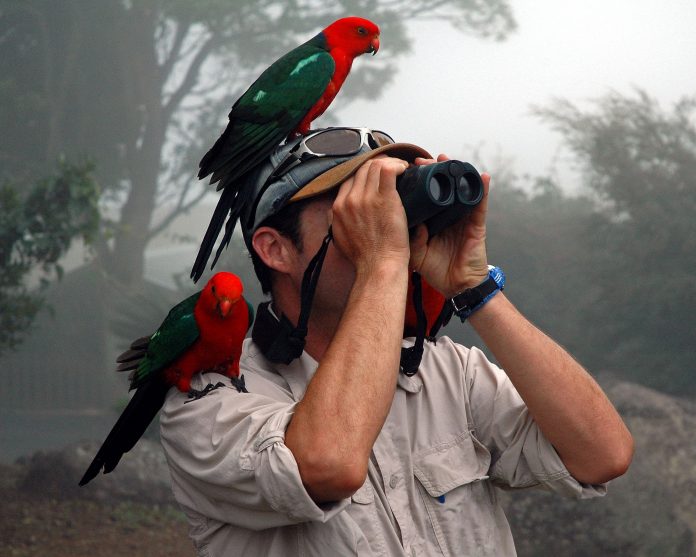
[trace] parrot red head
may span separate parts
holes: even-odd
[[[201,294],[201,300],[207,309],[212,313],[214,312],[223,318],[227,317],[232,307],[242,298],[243,288],[241,281],[236,275],[228,272],[218,272],[208,281]]]
[[[339,48],[354,57],[367,53],[375,54],[378,50],[380,45],[379,38],[379,27],[369,20],[357,17],[345,17],[337,20],[327,27],[323,32],[327,42],[328,50]]]

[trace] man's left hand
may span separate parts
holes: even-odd
[[[428,238],[427,227],[423,224],[416,229],[410,243],[410,266],[421,274],[428,283],[448,298],[468,288],[474,287],[483,282],[488,275],[487,258],[485,242],[486,236],[486,220],[490,175],[485,173],[481,175],[484,186],[484,195],[480,203],[459,222],[442,231],[432,238]],[[416,164],[422,165],[449,160],[447,156],[440,154],[436,160],[420,158],[416,159]]]

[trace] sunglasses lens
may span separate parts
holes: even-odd
[[[383,132],[379,131],[373,131],[372,134],[379,147],[386,145],[393,144],[394,140],[387,134]]]
[[[306,140],[305,144],[313,153],[331,156],[336,156],[349,155],[359,150],[361,146],[361,136],[359,130],[343,129],[332,129],[314,136]]]

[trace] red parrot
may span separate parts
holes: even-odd
[[[211,183],[219,182],[217,189],[223,190],[201,245],[190,275],[196,281],[201,277],[226,218],[227,226],[212,266],[229,242],[237,219],[246,200],[239,190],[243,177],[269,156],[274,149],[289,136],[307,133],[313,120],[323,113],[336,96],[347,76],[356,57],[366,53],[376,53],[380,46],[378,26],[367,19],[348,17],[337,20],[311,39],[283,56],[266,69],[233,106],[229,114],[229,122],[225,130],[201,161],[198,177],[202,179],[212,174]]]
[[[354,58],[364,53],[376,54],[380,46],[379,37],[379,29],[377,25],[368,20],[355,17],[348,17],[337,20],[321,32],[326,41],[326,49],[334,62],[334,70],[329,82],[322,94],[293,132],[293,134],[306,134],[310,129],[311,122],[322,114],[337,95],[351,69]]]
[[[102,445],[80,482],[83,486],[96,476],[103,467],[105,474],[114,469],[124,454],[133,448],[164,403],[167,392],[172,385],[194,398],[206,393],[193,390],[190,386],[193,375],[202,371],[213,371],[230,377],[237,389],[243,389],[243,381],[239,379],[239,360],[244,338],[253,320],[253,310],[243,297],[243,287],[239,278],[231,273],[221,272],[214,275],[202,290],[185,299],[173,308],[153,335],[136,340],[130,350],[118,357],[118,371],[130,371],[130,390],[137,390]]]

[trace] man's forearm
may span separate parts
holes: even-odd
[[[407,266],[385,265],[368,275],[356,278],[347,306],[333,339],[329,345],[286,432],[286,445],[293,451],[303,480],[311,496],[318,502],[336,500],[350,495],[363,484],[372,447],[392,404],[398,371],[408,277]]]
[[[499,293],[470,317],[469,321],[496,358],[524,400],[531,414],[548,440],[553,444],[567,468],[577,480],[586,483],[601,483],[622,474],[629,465],[633,452],[632,437],[613,406],[593,379],[567,352],[523,317],[503,294]]]

